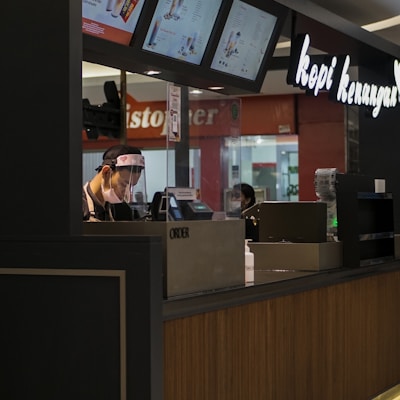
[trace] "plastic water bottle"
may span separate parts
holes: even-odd
[[[254,285],[254,253],[251,252],[249,247],[248,244],[248,239],[245,239],[245,285],[247,286]]]

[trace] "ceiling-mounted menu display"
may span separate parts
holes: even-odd
[[[239,0],[234,0],[221,36],[211,63],[211,69],[217,70],[222,72],[253,81],[256,80],[259,71],[263,61],[269,48],[273,33],[278,20],[277,16],[271,14],[265,11]]]
[[[190,63],[200,65],[213,29],[217,16],[221,6],[222,0],[159,0],[153,16],[142,48],[147,51]]]
[[[201,88],[219,87],[220,93],[233,95],[259,92],[271,63],[274,50],[288,13],[288,8],[273,0],[82,0],[83,13],[84,55],[86,61],[102,63],[133,72],[143,73],[151,68],[161,71],[159,78],[168,81],[183,85]],[[107,43],[100,39],[106,39]]]
[[[82,0],[82,31],[87,34],[100,37],[107,40],[122,44],[129,45],[134,32],[142,9],[146,0]]]

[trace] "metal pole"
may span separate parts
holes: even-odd
[[[127,85],[126,78],[126,71],[124,70],[120,70],[120,99],[121,121],[121,128],[120,143],[123,144],[127,144],[127,139],[126,108],[126,89]]]

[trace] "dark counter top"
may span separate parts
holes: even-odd
[[[275,271],[267,270],[255,270],[255,284],[251,286],[244,285],[171,298],[164,300],[163,305],[163,316],[164,320],[169,320],[244,304],[301,292],[341,283],[352,280],[378,274],[391,272],[400,269],[400,260],[392,260],[394,261],[355,268],[337,268],[318,272],[286,270],[279,270]]]

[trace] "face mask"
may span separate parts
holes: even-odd
[[[122,203],[122,201],[116,194],[111,184],[111,174],[110,177],[110,188],[106,190],[104,188],[104,182],[102,182],[101,187],[103,197],[104,201],[108,202],[111,204],[115,204]]]
[[[240,200],[231,200],[230,205],[232,211],[235,210],[236,210],[241,208],[241,204]]]

